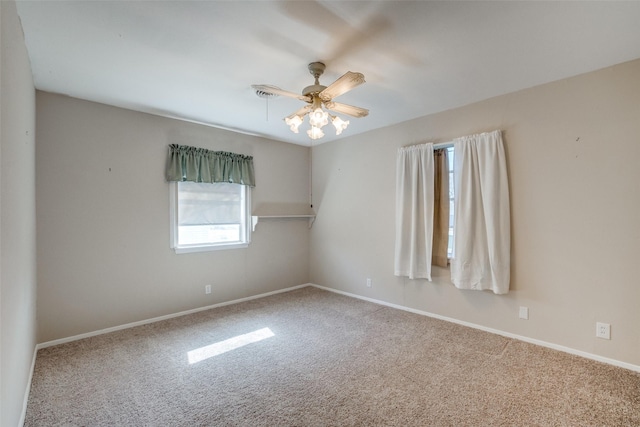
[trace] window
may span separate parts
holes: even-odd
[[[182,253],[247,247],[250,240],[250,186],[230,183],[215,183],[171,182],[171,247],[178,253]]]
[[[460,289],[491,290],[498,295],[509,292],[510,270],[510,213],[506,159],[500,130],[457,138],[453,142],[436,144],[428,143],[398,148],[396,156],[396,234],[394,260],[394,276],[431,280],[431,265],[442,267],[451,265],[451,282]],[[451,192],[443,191],[448,181]]]

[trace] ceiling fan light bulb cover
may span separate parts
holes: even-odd
[[[332,120],[332,123],[336,129],[336,135],[340,135],[344,129],[345,130],[347,128],[350,122],[348,120],[346,121],[343,120],[339,117],[335,116]]]
[[[313,140],[319,139],[323,137],[324,136],[324,132],[320,128],[313,126],[307,131],[308,136]]]
[[[327,124],[328,124],[328,113],[324,111],[320,108],[317,108],[310,113],[309,114],[310,120],[310,124],[314,127],[320,128]]]
[[[285,123],[289,126],[290,126],[291,131],[295,133],[299,133],[299,129],[298,129],[303,120],[300,116],[296,115],[294,116],[285,118]]]

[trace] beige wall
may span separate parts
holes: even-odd
[[[14,1],[0,1],[1,26],[0,91],[0,243],[0,426],[18,426],[23,412],[25,399],[36,342],[36,272],[35,175],[35,92],[21,26]]]
[[[169,248],[169,185],[163,177],[169,144],[175,143],[253,155],[257,185],[252,194],[254,210],[282,211],[287,214],[307,208],[309,187],[308,170],[308,148],[235,133],[195,124],[150,115],[37,91],[37,154],[38,300],[39,343],[58,339],[307,283],[309,276],[309,231],[305,221],[266,221],[258,224],[249,248],[177,255]],[[211,283],[214,292],[205,296],[204,287]]]
[[[311,234],[311,281],[320,285],[480,325],[640,366],[640,284],[638,264],[640,245],[640,59],[606,69],[492,99],[376,131],[317,146],[313,150],[313,195],[318,215]],[[456,290],[449,282],[448,271],[439,270],[433,282],[393,277],[395,178],[395,158],[397,147],[429,141],[444,142],[455,137],[502,128],[507,153],[510,182],[512,222],[512,277],[510,293],[502,297],[486,292]],[[595,337],[595,321],[611,323],[611,341]],[[530,320],[518,319],[518,306],[530,307]],[[372,288],[364,286],[367,276],[373,280]],[[366,120],[376,120],[374,108]]]

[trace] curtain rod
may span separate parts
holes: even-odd
[[[433,149],[439,149],[452,147],[454,146],[454,142],[452,139],[452,141],[436,143],[432,143],[433,145]],[[482,135],[499,131],[494,131],[492,132],[487,132],[480,134],[476,134],[478,135]],[[424,144],[429,142],[424,142],[426,143],[421,143]],[[501,129],[499,132],[502,132]],[[422,144],[418,144],[416,145],[420,145]]]
[[[448,141],[450,142],[445,142],[433,144],[433,148],[435,149],[439,149],[444,148],[453,147],[454,144],[453,141]]]

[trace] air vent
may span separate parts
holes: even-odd
[[[255,91],[255,92],[258,97],[268,99],[278,97],[279,95],[261,90],[259,89]],[[262,85],[266,88],[269,88],[278,90],[282,90],[281,89],[275,86],[267,85]]]

